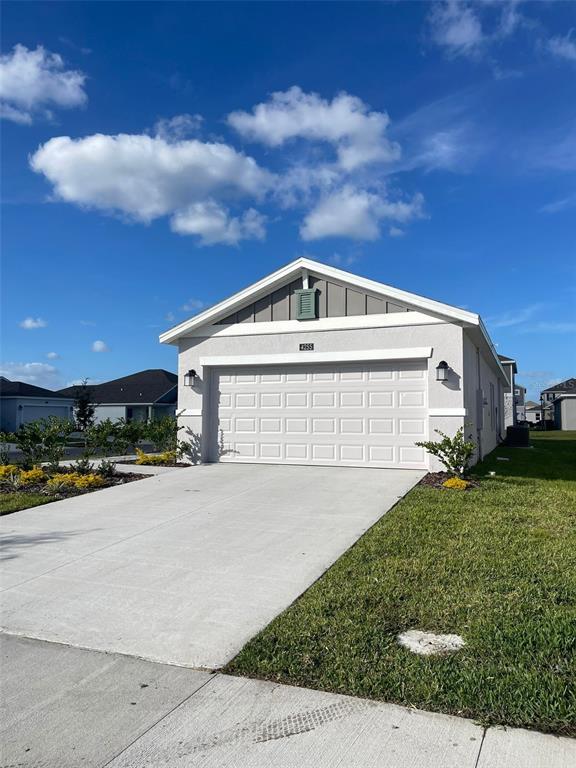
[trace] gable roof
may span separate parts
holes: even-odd
[[[307,258],[301,257],[219,303],[160,334],[159,341],[166,344],[174,344],[194,330],[204,325],[212,325],[244,305],[257,299],[284,285],[300,275],[306,277],[310,274],[342,282],[373,294],[395,300],[413,310],[423,312],[447,322],[455,322],[463,326],[477,330],[479,337],[487,346],[497,369],[507,381],[507,377],[480,315],[387,285]]]
[[[71,399],[68,395],[24,382],[16,381],[12,381],[4,377],[0,377],[0,396],[5,397],[35,397],[44,399],[49,398],[54,398]]]
[[[378,295],[388,297],[408,306],[412,309],[427,312],[443,319],[479,325],[480,320],[477,314],[392,287],[388,285],[333,267],[302,257],[294,261],[210,308],[162,333],[159,338],[161,343],[173,343],[194,329],[206,324],[213,324],[231,312],[290,281],[303,272],[308,272],[343,282]]]
[[[543,390],[542,392],[565,392],[567,393],[576,392],[576,378],[570,378],[570,379],[555,385]]]
[[[176,375],[163,369],[148,369],[111,381],[95,385],[89,385],[94,402],[98,404],[154,404],[169,392],[177,387],[178,380]],[[78,386],[72,386],[59,391],[74,397]],[[176,396],[174,392],[174,401]]]

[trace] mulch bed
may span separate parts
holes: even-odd
[[[443,483],[451,477],[453,476],[446,472],[433,472],[426,474],[417,484],[432,487],[443,490],[451,490],[443,487]],[[479,482],[469,479],[471,478],[466,478],[466,480],[469,484],[465,490],[469,491],[479,486]]]
[[[181,462],[173,463],[166,463],[144,464],[140,464],[135,460],[128,460],[124,461],[119,461],[116,463],[123,465],[135,465],[145,467],[157,467],[178,468],[182,468],[189,467],[192,465],[185,463]]]
[[[55,501],[74,496],[83,495],[87,493],[91,493],[106,488],[124,484],[154,476],[134,473],[122,473],[118,472],[113,478],[105,479],[105,484],[97,487],[83,489],[71,488],[62,488],[56,493],[51,493],[47,488],[45,483],[26,484],[17,489],[7,487],[7,486],[0,487],[0,494],[12,494],[17,490],[25,493],[46,495]],[[59,472],[65,474],[73,470],[68,467],[60,467]]]

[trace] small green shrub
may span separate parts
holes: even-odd
[[[31,422],[22,425],[14,436],[15,443],[23,455],[23,463],[25,467],[31,468],[44,462],[48,462],[53,470],[57,469],[60,461],[64,455],[67,439],[74,430],[74,426],[72,422],[51,416],[46,419],[41,419]]]
[[[161,452],[177,450],[178,432],[183,427],[179,427],[175,416],[171,416],[149,421],[146,425],[144,432],[144,437],[152,443],[157,451]]]
[[[471,441],[466,441],[464,437],[464,428],[460,427],[452,439],[444,433],[437,429],[435,430],[443,439],[439,441],[428,441],[416,442],[415,445],[425,448],[430,454],[438,458],[449,473],[457,477],[462,477],[465,475],[469,462],[475,451],[476,447],[475,443]]]

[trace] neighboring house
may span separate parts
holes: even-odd
[[[497,355],[500,361],[509,382],[504,394],[504,426],[506,427],[515,425],[517,422],[516,399],[516,389],[518,388],[515,382],[515,376],[517,372],[517,367],[515,359],[502,355]]]
[[[540,422],[542,418],[542,408],[541,404],[529,400],[525,402],[525,420],[531,424],[535,424]],[[550,410],[548,407],[548,411]]]
[[[576,430],[576,393],[574,394],[562,394],[555,398],[553,402],[554,414],[554,424],[557,430]]]
[[[526,389],[523,385],[515,384],[514,391],[514,400],[516,423],[526,421],[525,414],[525,405]]]
[[[302,257],[211,308],[161,334],[160,342],[179,346],[179,421],[200,445],[203,461],[413,468],[436,468],[440,466],[415,442],[437,438],[436,428],[453,436],[462,425],[477,445],[477,458],[493,450],[504,436],[503,401],[511,385],[479,315],[410,293]]]
[[[541,392],[541,401],[546,405],[553,402],[558,397],[561,395],[565,395],[576,394],[576,378],[570,378],[570,379],[550,387]]]
[[[52,416],[62,419],[73,419],[73,399],[69,396],[30,384],[24,382],[12,381],[4,377],[0,377],[0,429],[10,432],[14,432],[23,424],[40,419]]]
[[[114,380],[96,385],[89,385],[92,395],[92,401],[95,405],[95,421],[99,422],[109,418],[113,420],[121,418],[131,421],[151,420],[174,415],[176,411],[177,395],[177,375],[162,369],[149,369]],[[72,386],[59,391],[74,398],[77,390],[77,386]]]

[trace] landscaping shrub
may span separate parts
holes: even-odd
[[[93,473],[94,466],[91,462],[87,453],[81,457],[75,462],[71,465],[71,469],[75,472],[79,474],[85,475]]]
[[[144,453],[142,450],[137,448],[136,450],[137,456],[135,463],[139,465],[154,465],[175,464],[177,459],[177,451],[165,451],[162,453],[153,455]]]
[[[476,449],[475,443],[470,441],[466,441],[464,437],[464,428],[462,427],[457,430],[455,437],[451,438],[444,433],[437,429],[435,430],[443,439],[439,441],[428,441],[416,442],[415,445],[426,448],[427,452],[438,458],[449,473],[457,477],[463,477],[468,467],[468,464]]]
[[[442,484],[442,486],[449,489],[460,490],[465,490],[470,485],[467,481],[461,478],[457,477],[452,477],[445,480]]]
[[[40,483],[45,481],[47,477],[44,471],[41,467],[35,467],[29,470],[20,471],[20,480],[21,484],[26,485]]]
[[[101,475],[93,473],[84,475],[74,472],[67,473],[57,473],[50,477],[46,483],[47,487],[50,491],[57,492],[64,489],[74,489],[83,490],[101,487],[105,484],[105,480]]]
[[[9,464],[9,452],[8,445],[14,439],[12,434],[4,431],[0,431],[0,466]]]
[[[99,464],[97,468],[97,473],[106,479],[109,480],[116,476],[116,465],[114,461],[103,459]]]
[[[0,466],[0,482],[6,480],[10,479],[13,475],[17,474],[21,471],[18,466],[13,464],[4,464]]]
[[[25,467],[31,468],[44,462],[48,462],[53,470],[57,468],[64,454],[67,438],[75,430],[72,422],[51,416],[46,419],[41,419],[31,422],[22,425],[13,437],[18,449],[23,453],[23,463]]]
[[[161,452],[172,451],[176,451],[178,442],[178,431],[183,428],[178,426],[177,417],[171,416],[149,421],[146,425],[144,432],[145,438],[151,442],[157,451]]]

